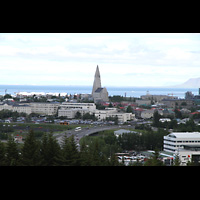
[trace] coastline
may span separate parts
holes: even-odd
[[[168,94],[172,95],[177,96],[180,98],[184,98],[186,91],[190,91],[196,95],[198,94],[198,88],[186,88],[164,87],[158,87],[146,86],[148,87],[140,86],[142,87],[136,86],[126,86],[128,87],[120,86],[104,86],[108,89],[109,96],[117,95],[131,97],[139,97],[142,95],[146,95],[148,90],[149,94],[156,95],[168,95]],[[5,93],[13,95],[19,92],[34,92],[55,93],[65,93],[63,92],[70,94],[91,94],[92,90],[92,86],[88,86],[80,85],[82,86],[74,85],[5,85],[1,84],[0,87],[0,95],[4,95]]]

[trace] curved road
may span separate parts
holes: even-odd
[[[77,136],[75,137],[77,144],[82,137],[90,135],[95,133],[98,132],[106,130],[118,129],[133,128],[134,128],[134,126],[122,125],[118,126],[120,125],[111,125],[109,126],[99,126],[88,128],[81,128],[83,129],[79,131],[75,131],[75,129],[66,131],[61,133],[60,133],[54,135],[58,141],[59,144],[61,144],[64,136],[70,137],[72,135]]]

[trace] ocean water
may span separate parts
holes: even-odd
[[[184,98],[185,96],[185,92],[190,91],[195,95],[199,94],[198,93],[198,88],[172,88],[152,87],[106,87],[109,94],[109,96],[117,95],[129,97],[139,97],[142,95],[146,95],[148,90],[149,95],[150,94],[155,95],[168,95],[168,94],[172,95],[177,96],[180,98]],[[5,93],[14,95],[15,93],[20,92],[36,92],[55,93],[59,93],[78,94],[83,93],[87,94],[91,94],[92,90],[92,86],[51,86],[21,85],[0,85],[0,95],[4,95]]]

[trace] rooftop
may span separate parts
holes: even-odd
[[[124,133],[136,133],[133,131],[123,129],[119,129],[121,130],[114,131],[114,134],[121,135]]]
[[[171,132],[168,136],[170,137],[179,138],[200,138],[200,132],[174,132],[172,134]]]
[[[99,92],[98,93],[102,91],[104,89],[102,88],[97,88],[95,92]]]

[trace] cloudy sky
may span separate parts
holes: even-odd
[[[96,66],[99,65],[101,75],[102,85],[105,86],[165,86],[180,84],[186,81],[190,78],[195,78],[200,77],[200,34],[180,33],[181,34],[171,33],[167,34],[139,33],[111,33],[69,33],[48,33],[29,33],[25,34],[17,33],[0,33],[0,84],[51,85],[92,85],[93,83]]]

